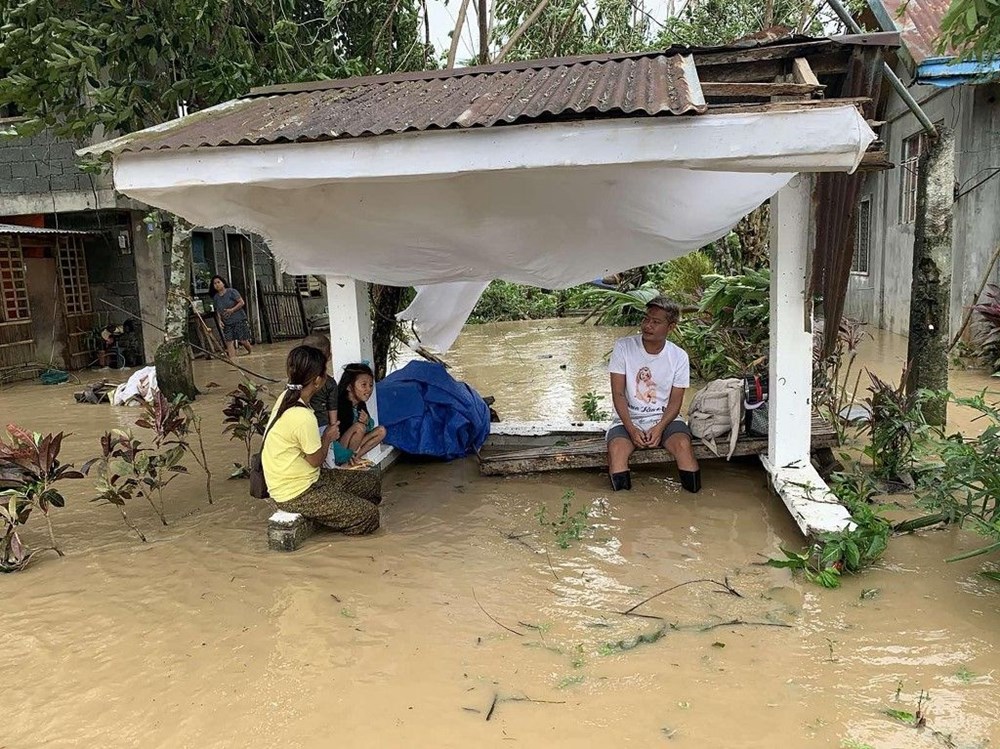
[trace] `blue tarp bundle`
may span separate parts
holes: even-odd
[[[406,453],[442,458],[448,460],[464,457],[475,452],[483,445],[490,431],[490,412],[481,396],[469,386],[452,378],[442,365],[425,361],[412,361],[378,383],[378,401],[379,423],[387,428],[386,442]]]

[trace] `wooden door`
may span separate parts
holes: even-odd
[[[29,304],[32,314],[33,336],[35,340],[35,356],[39,363],[65,369],[69,363],[66,321],[63,312],[61,285],[55,258],[50,257],[24,257]]]

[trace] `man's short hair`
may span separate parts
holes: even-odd
[[[325,334],[313,333],[306,336],[302,341],[300,345],[307,346],[317,349],[323,353],[329,359],[331,356],[331,344],[329,339]]]
[[[664,295],[660,294],[649,301],[646,305],[647,310],[652,307],[661,309],[667,314],[667,322],[671,323],[675,323],[679,320],[680,314],[680,309],[679,305]]]

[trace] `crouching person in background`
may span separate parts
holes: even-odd
[[[288,382],[272,413],[263,441],[261,459],[268,490],[278,509],[303,515],[331,529],[352,535],[362,535],[374,532],[379,526],[378,496],[367,497],[360,494],[363,483],[356,481],[354,472],[320,470],[333,442],[340,436],[336,423],[329,425],[321,437],[317,420],[308,402],[326,383],[327,355],[312,346],[298,346],[290,351],[286,364]]]

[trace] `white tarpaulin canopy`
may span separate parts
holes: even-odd
[[[412,320],[425,347],[447,351],[487,282],[500,279],[547,288],[564,288],[614,272],[683,255],[725,235],[740,218],[773,195],[799,171],[853,171],[875,135],[852,104],[755,113],[564,123],[464,131],[408,133],[396,136],[315,143],[121,154],[115,161],[115,184],[122,193],[205,226],[235,225],[262,234],[290,273],[344,276],[383,284],[418,286],[418,299],[402,316]]]

